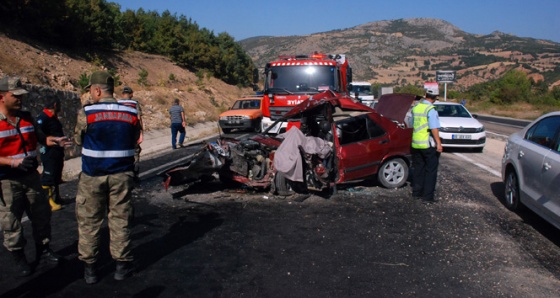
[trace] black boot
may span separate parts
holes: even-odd
[[[85,266],[84,275],[84,279],[87,285],[88,284],[94,284],[98,282],[98,278],[97,274],[96,265],[95,263],[89,264],[86,263]]]
[[[132,262],[117,261],[115,274],[114,275],[114,279],[118,281],[124,280],[125,279],[131,276],[133,272],[133,266]]]
[[[10,252],[12,255],[14,259],[18,277],[22,277],[29,276],[32,272],[32,270],[30,266],[27,262],[27,260],[25,254],[23,250],[16,250]]]
[[[37,263],[42,259],[44,259],[50,263],[56,264],[60,262],[62,259],[62,257],[54,252],[52,249],[51,250],[48,244],[46,245],[40,245],[36,247],[36,257]]]

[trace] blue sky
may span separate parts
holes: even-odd
[[[145,10],[162,12],[167,10],[178,16],[183,15],[215,33],[226,32],[238,41],[250,37],[266,35],[276,36],[303,35],[339,29],[349,28],[362,24],[376,21],[418,17],[443,19],[469,33],[478,34],[488,34],[496,30],[522,37],[529,37],[560,42],[560,0],[473,0],[465,1],[449,0],[445,1],[427,0],[422,1],[410,0],[312,0],[285,0],[279,1],[229,0],[106,0],[120,4],[122,10],[143,8]]]

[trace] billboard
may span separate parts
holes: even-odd
[[[456,79],[456,72],[454,71],[445,71],[439,70],[437,71],[436,72],[436,80],[437,82],[446,83],[451,83],[455,81]]]

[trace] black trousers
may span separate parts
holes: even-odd
[[[41,160],[43,167],[43,172],[41,177],[41,181],[43,186],[56,186],[61,183],[64,161],[64,152],[62,148],[53,148],[48,150],[45,154],[41,154]]]
[[[420,197],[425,200],[434,200],[434,195],[437,179],[437,173],[439,162],[439,152],[437,152],[436,148],[420,149],[411,148],[412,158],[412,170],[413,174],[412,179],[412,195],[415,197]]]

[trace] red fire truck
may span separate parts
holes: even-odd
[[[293,125],[299,125],[298,121],[292,123],[280,122],[273,127],[268,127],[297,105],[315,94],[328,90],[344,95],[348,95],[348,83],[352,81],[352,73],[345,56],[341,54],[329,55],[315,52],[311,55],[281,56],[276,60],[266,64],[264,72],[264,88],[262,104],[263,118],[261,123],[263,132],[268,129],[268,133],[276,134],[284,132]]]

